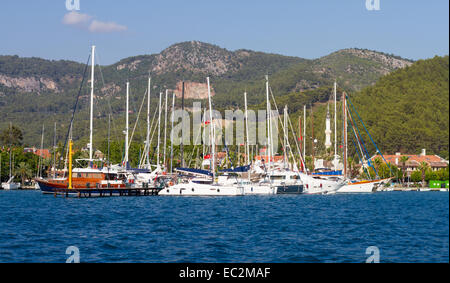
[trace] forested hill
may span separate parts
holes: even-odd
[[[368,87],[351,97],[367,127],[380,145],[382,151],[391,153],[400,152],[409,153],[420,152],[420,148],[426,148],[429,154],[439,154],[443,157],[448,157],[449,139],[449,56],[417,61],[411,66],[394,72],[380,79],[374,86]]]
[[[122,124],[125,109],[124,96],[124,84],[129,79],[131,86],[132,122],[136,117],[141,100],[147,86],[147,79],[149,72],[152,77],[152,97],[156,99],[159,92],[165,89],[175,89],[177,82],[183,80],[204,83],[206,76],[210,76],[215,95],[214,100],[215,107],[219,109],[243,107],[243,92],[247,90],[249,97],[249,104],[256,105],[264,101],[264,75],[269,74],[272,88],[275,96],[302,94],[306,102],[318,101],[316,95],[323,96],[322,90],[328,88],[336,78],[343,89],[353,92],[375,83],[380,77],[398,69],[411,65],[412,61],[379,52],[360,49],[344,49],[318,59],[312,60],[245,50],[230,51],[211,44],[194,41],[173,44],[158,54],[136,56],[124,59],[112,65],[96,67],[96,96],[95,115],[96,139],[104,140],[108,114],[112,113],[116,124]],[[53,137],[51,131],[54,122],[58,123],[58,140],[63,138],[83,75],[84,65],[76,62],[66,61],[53,61],[36,58],[22,58],[15,56],[0,56],[0,129],[6,128],[10,121],[24,131],[24,143],[30,145],[39,145],[42,123],[46,127],[45,144],[51,144]],[[87,142],[89,80],[85,80],[83,87],[74,129],[74,139]],[[116,126],[120,139],[121,127]]]

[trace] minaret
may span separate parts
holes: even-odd
[[[328,106],[326,120],[326,128],[325,132],[326,136],[325,145],[326,149],[328,149],[332,146],[331,139],[331,118],[329,110],[329,103]]]

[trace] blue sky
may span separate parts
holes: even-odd
[[[168,0],[162,1],[140,0],[115,1],[103,0],[80,0],[80,10],[72,15],[66,8],[66,0],[5,0],[0,3],[0,55],[17,55],[27,57],[35,56],[50,59],[65,59],[83,62],[87,59],[92,44],[97,45],[101,64],[110,64],[129,56],[158,53],[172,44],[184,41],[195,40],[216,44],[229,50],[246,49],[309,58],[317,58],[343,48],[356,47],[381,51],[417,60],[449,54],[449,0],[380,0],[380,11],[370,11],[366,9],[366,0],[291,0],[239,0],[216,1],[212,0]]]

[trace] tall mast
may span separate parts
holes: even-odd
[[[167,161],[166,156],[167,138],[167,117],[168,99],[168,91],[166,88],[165,97],[165,113],[164,130],[164,161],[163,159],[164,167],[164,171],[167,172]]]
[[[160,164],[160,137],[161,119],[161,106],[162,92],[160,92],[159,97],[159,107],[158,124],[158,137],[157,154],[157,166],[161,165]]]
[[[204,157],[206,153],[206,146],[204,140],[205,142],[206,136],[206,132],[204,128],[202,135],[202,156]],[[206,126],[206,118],[207,120],[206,115],[206,106],[203,110],[203,124],[204,122]]]
[[[246,129],[246,149],[247,161],[247,165],[251,164],[250,163],[250,157],[249,140],[249,127],[248,116],[247,99],[247,92],[244,93],[245,107],[245,111]]]
[[[108,169],[109,171],[110,161],[110,144],[111,128],[110,126],[111,122],[111,114],[109,114],[108,117],[108,140],[107,157],[107,161]]]
[[[183,119],[182,117],[182,121],[181,138],[180,150],[181,160],[181,167],[184,168],[184,146],[183,142],[184,132],[184,126]],[[185,83],[183,80],[182,85],[182,114],[184,117],[184,106],[185,88]]]
[[[10,121],[10,128],[9,135],[10,139],[9,158],[9,168],[10,166],[9,180],[11,179],[12,175],[12,161],[11,157],[12,145],[11,141],[12,139],[11,135],[12,129],[12,124]]]
[[[335,138],[334,145],[334,169],[336,172],[337,168],[337,84],[335,80],[334,85],[334,140]]]
[[[94,79],[95,55],[95,46],[92,46],[91,63],[91,86],[90,107],[90,133],[89,154],[89,161],[92,162],[93,160],[93,111],[94,91]]]
[[[171,137],[170,135],[171,143],[170,162],[170,172],[173,173],[173,156],[174,158],[173,149],[173,139],[174,141],[173,134],[174,121],[175,101],[175,92],[173,92],[172,97],[172,107],[171,124]]]
[[[300,114],[298,123],[299,125],[299,138],[300,148],[301,148],[303,140],[302,131],[302,120],[301,122],[302,118]],[[300,158],[301,158],[300,162],[300,166],[301,166],[300,170],[303,170],[303,164],[302,160],[303,160],[302,152],[298,153],[300,154]]]
[[[207,79],[208,91],[208,95],[210,114],[210,132],[212,132],[211,143],[211,147],[212,157],[211,155],[212,161],[212,166],[211,166],[213,177],[213,184],[215,181],[215,140],[214,125],[212,109],[211,93],[210,88],[210,79],[208,76]]]
[[[267,145],[268,143],[267,150],[269,151],[266,151],[268,158],[267,162],[268,178],[270,182],[270,172],[271,152],[271,120],[269,93],[269,84],[268,75],[266,75],[266,86],[267,114],[267,130],[268,128]]]
[[[304,109],[303,113],[304,115],[303,132],[303,153],[304,159],[303,159],[306,163],[306,105],[304,105]],[[304,167],[305,172],[307,171],[306,164],[305,162],[305,169]]]
[[[43,166],[42,162],[43,158],[42,159],[43,144],[44,138],[45,124],[43,124],[42,131],[41,140],[41,144],[39,158],[39,165],[40,163],[39,172],[39,177],[42,178],[42,164]]]
[[[315,148],[314,131],[314,120],[313,111],[313,107],[311,104],[311,116],[312,138],[312,155],[313,167],[313,171],[315,168]]]
[[[151,89],[151,78],[150,75],[148,79],[147,102],[147,127],[146,146],[145,158],[147,161],[147,168],[150,168],[150,159],[149,155],[150,151],[150,109]]]
[[[344,91],[342,95],[343,115],[343,158],[344,171],[343,173],[345,179],[347,176],[347,121],[346,102],[345,93]]]
[[[53,152],[53,177],[55,180],[56,176],[56,152],[57,148],[56,143],[56,127],[57,123],[55,121],[54,126],[54,135]]]
[[[284,112],[284,146],[283,144],[284,150],[284,167],[287,168],[287,157],[288,159],[287,146],[288,143],[287,138],[287,123],[288,107],[289,106],[285,105]]]
[[[124,165],[127,166],[128,166],[129,156],[129,82],[127,82],[126,85],[126,119],[125,138],[125,152]]]

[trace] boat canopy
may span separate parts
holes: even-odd
[[[328,176],[333,175],[331,176],[338,175],[343,175],[342,170],[337,170],[339,171],[332,171],[318,172],[312,173],[312,175],[325,176],[323,175]]]
[[[233,169],[228,169],[220,170],[220,172],[225,173],[244,173],[249,171],[250,169],[250,165],[246,165],[248,166],[243,166],[237,167]]]
[[[211,172],[207,170],[198,169],[186,168],[176,168],[175,171],[182,173],[198,175],[207,176],[213,176],[212,172]]]

